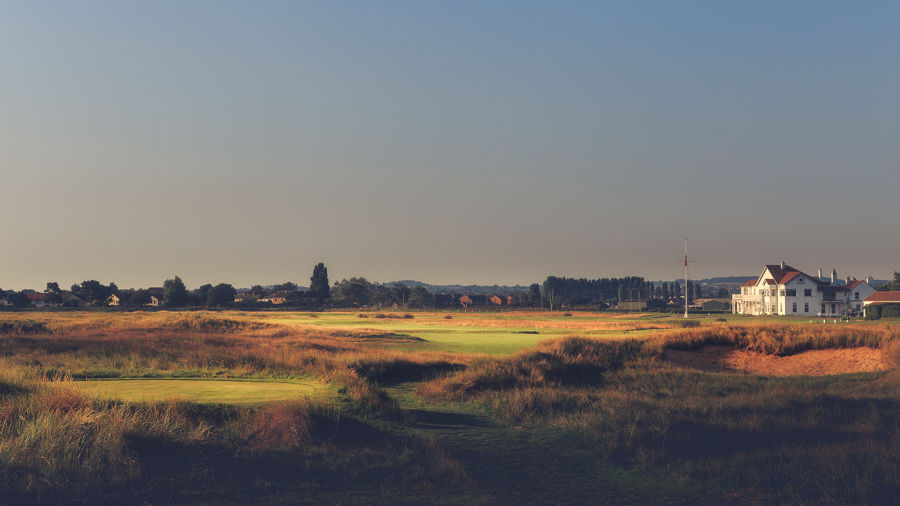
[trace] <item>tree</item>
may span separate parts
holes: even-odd
[[[532,283],[529,288],[529,293],[530,305],[535,306],[542,305],[541,289],[539,283]]]
[[[694,300],[697,300],[702,298],[702,291],[701,286],[699,282],[695,282],[693,286],[694,290]]]
[[[197,293],[199,304],[204,305],[208,304],[208,296],[209,290],[213,288],[213,285],[209,284],[204,284],[197,289]]]
[[[149,291],[142,289],[134,291],[129,299],[129,304],[136,306],[142,306],[149,303],[151,298],[151,295]]]
[[[330,287],[328,277],[327,269],[323,262],[319,262],[314,268],[310,281],[310,294],[322,301],[330,297]]]
[[[894,279],[877,287],[877,290],[884,291],[900,291],[900,272],[894,271]]]
[[[72,292],[76,295],[85,300],[92,303],[103,302],[117,290],[114,283],[111,283],[110,286],[106,286],[95,280],[87,280],[78,285],[72,285]]]
[[[188,294],[185,286],[180,277],[176,276],[172,279],[166,279],[163,285],[163,296],[166,306],[175,307],[181,307],[185,305],[188,299]]]
[[[411,289],[408,301],[408,305],[412,307],[416,307],[420,308],[432,306],[433,304],[433,296],[427,289],[421,286],[416,286]]]
[[[265,295],[265,290],[262,286],[257,284],[258,285],[253,285],[250,290],[250,293],[258,297]]]
[[[229,305],[233,303],[236,295],[236,289],[230,284],[221,283],[209,289],[207,293],[207,304],[212,307],[225,305]]]
[[[406,285],[402,283],[395,283],[391,285],[392,295],[394,301],[401,305],[405,305],[409,298],[411,293],[410,288]]]
[[[335,283],[334,292],[334,298],[345,304],[352,304],[365,305],[369,303],[370,297],[370,290],[371,284],[365,277],[353,277],[348,280],[346,279]]]
[[[60,305],[63,303],[63,299],[59,292],[49,292],[45,298],[45,303],[52,305]]]
[[[689,305],[693,303],[693,294],[694,296],[693,282],[689,281],[687,281],[685,285],[685,296]]]
[[[59,294],[60,292],[61,291],[57,282],[48,282],[46,285],[46,290],[44,290],[48,293],[54,293]]]
[[[625,288],[623,284],[619,284],[617,291],[617,296],[619,304],[625,300]]]

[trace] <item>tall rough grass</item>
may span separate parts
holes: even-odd
[[[756,325],[732,325],[690,329],[658,337],[652,340],[658,348],[690,350],[709,345],[735,346],[768,354],[788,355],[811,349],[867,347],[878,349],[892,349],[900,338],[900,331],[882,326],[862,325],[799,325],[760,324]]]

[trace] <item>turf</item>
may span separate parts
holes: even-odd
[[[80,389],[86,393],[102,398],[133,402],[149,402],[164,401],[172,399],[204,404],[259,404],[280,401],[319,398],[328,397],[328,386],[315,380],[295,381],[260,381],[189,379],[113,379],[76,382]]]

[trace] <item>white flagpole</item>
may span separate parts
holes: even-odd
[[[684,318],[688,318],[688,293],[689,288],[688,281],[688,274],[687,251],[687,241],[685,237],[684,242],[684,278],[685,282],[684,287],[684,297],[685,307]]]

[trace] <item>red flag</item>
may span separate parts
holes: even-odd
[[[685,254],[684,261],[684,267],[687,267],[687,257]]]

